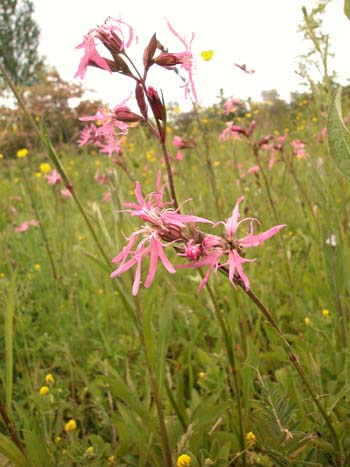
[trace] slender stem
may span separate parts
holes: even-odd
[[[35,204],[34,199],[27,176],[24,169],[23,172],[23,178],[33,211],[34,211],[36,219],[39,221],[39,228],[45,247],[49,260],[52,272],[53,278],[55,280],[57,280],[58,276],[53,256],[46,233],[46,232]]]
[[[229,382],[232,376],[233,379],[234,392],[237,402],[239,425],[239,432],[240,444],[243,456],[243,463],[246,467],[246,460],[245,451],[246,447],[245,442],[245,434],[241,402],[240,383],[239,385],[238,371],[233,350],[232,336],[229,328],[225,321],[222,313],[216,300],[215,295],[207,281],[206,287],[214,307],[216,317],[222,331],[223,336],[230,367],[229,370]],[[203,278],[203,276],[201,269],[200,273]]]
[[[152,365],[147,347],[145,338],[142,327],[142,314],[141,307],[139,301],[137,297],[135,297],[135,302],[137,310],[138,326],[139,333],[141,345],[144,354],[146,367],[149,375],[152,391],[157,411],[159,423],[160,433],[160,438],[162,450],[164,461],[165,466],[172,467],[172,459],[170,445],[161,400],[156,377]]]
[[[17,433],[15,428],[7,413],[6,409],[4,405],[0,403],[0,414],[7,429],[10,435],[13,442],[20,450],[24,455],[26,453],[25,452]]]
[[[255,158],[260,169],[261,174],[262,174],[266,191],[269,201],[270,206],[271,208],[276,222],[279,224],[278,216],[277,213],[270,189],[268,181],[263,167],[260,161],[258,148],[254,143],[250,142]]]
[[[320,401],[320,397],[311,385],[304,370],[292,348],[272,315],[268,310],[251,290],[246,290],[244,283],[238,278],[236,282],[245,292],[251,300],[252,300],[262,313],[269,323],[277,333],[281,339],[289,359],[298,373],[311,396],[318,409],[330,431],[339,451],[341,464],[342,466],[344,455],[343,448],[338,435],[335,430],[331,419]]]

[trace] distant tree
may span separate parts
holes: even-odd
[[[4,65],[13,81],[17,85],[24,85],[29,86],[38,81],[38,74],[42,67],[43,63],[43,57],[39,57],[38,50],[40,31],[36,23],[32,17],[34,8],[31,0],[0,0],[0,62]],[[5,88],[5,84],[3,78],[0,73],[0,90]]]

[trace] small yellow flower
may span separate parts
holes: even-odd
[[[209,61],[213,58],[214,54],[214,51],[212,50],[205,50],[207,51],[202,51],[200,55],[201,55],[202,59],[205,61]]]
[[[93,446],[89,446],[86,450],[85,453],[88,458],[92,458],[94,455],[94,448]]]
[[[53,385],[55,382],[55,380],[52,374],[51,375],[50,373],[45,376],[45,381],[47,385]]]
[[[256,436],[253,432],[249,432],[246,434],[246,438],[247,444],[249,448],[253,448],[256,444]]]
[[[28,150],[29,149],[23,148],[19,150],[18,150],[16,154],[17,158],[25,158],[28,154]]]
[[[328,309],[324,309],[322,310],[322,314],[324,317],[328,317],[330,315],[330,311]]]
[[[15,124],[13,124],[11,128],[12,128],[12,131],[16,132],[18,130],[18,126]]]
[[[52,168],[50,164],[48,163],[41,163],[40,166],[40,170],[41,172],[46,174],[47,173],[51,172]]]
[[[77,425],[75,420],[74,419],[70,419],[65,425],[64,430],[67,432],[75,431],[77,429]]]
[[[95,160],[95,165],[96,167],[100,166],[101,163],[100,160],[96,159],[98,160]]]
[[[0,155],[0,160],[4,158],[4,156],[1,152]]]
[[[42,173],[40,172],[36,172],[35,175],[36,178],[41,178],[42,177]]]
[[[191,459],[189,455],[183,454],[184,455],[180,455],[177,459],[177,461],[176,463],[177,467],[187,467],[190,465],[191,461]]]
[[[36,122],[39,122],[40,120],[40,116],[35,116],[35,118],[34,118]]]
[[[200,372],[199,373],[199,378],[203,380],[204,378],[205,380],[206,374],[206,373],[202,371]]]
[[[0,273],[0,279],[6,278],[5,277],[5,273],[1,272]]]
[[[217,160],[215,161],[213,161],[213,166],[216,167],[221,165],[221,162]]]
[[[75,165],[75,161],[74,160],[70,160],[69,163],[70,166],[74,166]]]
[[[103,289],[99,289],[98,292],[101,296],[102,295],[104,294],[104,290]]]
[[[107,460],[108,466],[112,467],[116,465],[116,459],[114,455],[112,455],[108,457]]]
[[[57,444],[61,443],[62,439],[60,436],[56,436],[54,440],[55,444]]]
[[[246,119],[247,118],[251,118],[252,116],[253,115],[249,112],[245,114]]]
[[[310,318],[306,317],[305,316],[304,322],[306,326],[308,326],[312,323],[311,322]]]
[[[38,263],[37,262],[34,266],[34,268],[36,271],[40,271],[41,269],[41,265]]]
[[[47,386],[43,386],[39,389],[39,393],[42,397],[43,396],[47,395],[49,391],[49,387]]]

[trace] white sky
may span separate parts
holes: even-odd
[[[83,51],[75,49],[89,29],[101,24],[107,16],[120,17],[134,27],[139,37],[139,47],[134,54],[130,48],[128,53],[133,57],[142,57],[142,51],[155,31],[159,40],[173,52],[183,51],[182,46],[166,27],[164,16],[168,19],[181,36],[195,34],[192,50],[197,63],[195,82],[200,103],[208,105],[216,101],[220,88],[224,89],[224,95],[259,100],[262,90],[277,89],[281,97],[288,100],[291,92],[299,89],[300,78],[295,74],[297,56],[305,51],[306,46],[297,30],[302,18],[301,6],[305,5],[309,12],[317,4],[316,0],[218,0],[203,2],[192,0],[125,0],[121,3],[114,0],[34,0],[35,18],[41,29],[41,41],[40,52],[46,56],[49,64],[56,67],[63,78],[67,80],[73,79]],[[343,0],[332,0],[324,17],[324,32],[330,33],[331,49],[335,54],[335,58],[330,67],[336,71],[341,82],[345,84],[350,77],[350,22],[343,13]],[[113,105],[122,101],[134,87],[125,77],[89,67],[84,82],[85,86],[96,91],[95,97]],[[157,67],[157,73],[151,74],[149,84],[162,89],[166,101],[179,101],[182,108],[186,108],[180,82],[174,73],[164,71]],[[252,75],[248,75],[238,69],[233,63],[246,64],[257,71]],[[204,62],[200,56],[200,51],[214,49],[214,58],[209,62]]]

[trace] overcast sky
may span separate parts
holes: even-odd
[[[128,0],[120,3],[115,0],[34,0],[35,18],[41,29],[41,41],[40,52],[45,55],[49,64],[57,68],[63,78],[69,80],[73,78],[82,54],[81,50],[75,49],[89,29],[101,24],[107,16],[121,17],[134,27],[139,37],[139,48],[129,54],[134,57],[142,56],[142,51],[153,33],[157,32],[158,39],[173,51],[182,51],[181,46],[167,28],[164,18],[168,19],[180,34],[189,37],[192,31],[196,34],[192,49],[197,65],[195,79],[199,101],[206,106],[213,103],[223,87],[225,96],[259,99],[262,90],[277,89],[281,97],[288,100],[291,91],[299,90],[300,79],[295,73],[298,55],[311,47],[303,42],[301,33],[296,32],[302,18],[301,6],[305,5],[309,10],[317,4],[316,0],[214,0],[206,3],[193,0]],[[332,50],[336,55],[331,64],[344,84],[350,76],[349,46],[350,42],[350,22],[343,13],[343,0],[332,0],[324,17],[324,31],[330,34]],[[124,77],[89,68],[84,81],[85,86],[96,91],[95,96],[111,104],[117,104],[125,98],[133,87]],[[166,101],[179,101],[184,109],[183,91],[176,76],[159,69],[151,76],[154,87],[162,88]],[[209,62],[204,62],[200,56],[200,52],[209,49],[214,50],[214,58]],[[233,63],[244,64],[257,71],[252,75],[248,75],[238,69]]]

